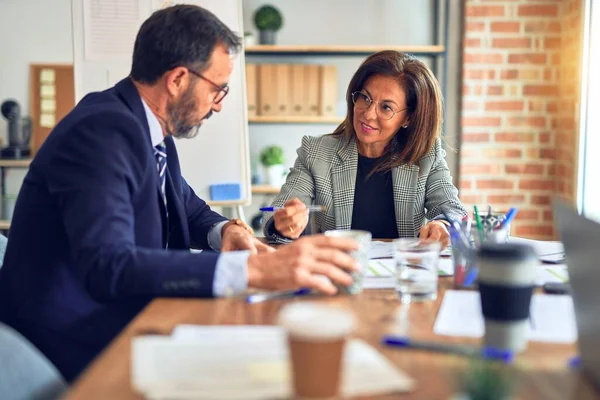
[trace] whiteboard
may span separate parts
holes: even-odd
[[[230,89],[228,96],[223,101],[223,110],[204,122],[196,138],[190,139],[175,139],[179,156],[183,176],[198,195],[212,205],[222,206],[245,205],[251,203],[250,166],[244,56],[243,51],[235,59],[233,72],[229,83]],[[129,74],[135,37],[141,24],[151,13],[165,2],[158,0],[72,0],[72,13],[75,95],[77,102],[88,93],[109,88]],[[165,1],[170,4],[177,3],[195,4],[210,10],[230,28],[241,36],[243,32],[241,0],[193,0],[189,1]],[[239,183],[241,187],[241,199],[228,201],[210,201],[210,184]]]

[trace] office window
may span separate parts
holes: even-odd
[[[583,58],[581,124],[581,138],[579,148],[579,168],[578,197],[578,204],[580,211],[589,218],[600,220],[600,96],[600,52],[600,4],[591,0],[586,0],[586,14],[584,32],[584,51]]]

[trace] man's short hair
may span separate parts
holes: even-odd
[[[153,84],[166,72],[178,66],[192,67],[200,73],[209,67],[209,59],[216,45],[223,44],[233,53],[239,52],[242,40],[211,12],[203,8],[192,5],[177,5],[156,11],[142,24],[135,41],[131,72],[130,76],[135,80],[142,83]]]

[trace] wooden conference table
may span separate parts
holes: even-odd
[[[432,328],[445,290],[451,288],[453,278],[440,278],[438,301],[403,305],[396,301],[394,290],[368,290],[357,296],[320,297],[316,300],[348,306],[356,313],[359,323],[355,336],[365,340],[375,347],[416,381],[416,390],[410,393],[377,397],[383,399],[411,398],[428,399],[447,399],[453,392],[457,372],[468,366],[466,360],[457,356],[420,351],[389,349],[378,344],[383,333],[403,332],[417,338],[451,342],[470,342],[466,340],[433,335]],[[131,341],[135,335],[153,332],[169,334],[175,326],[182,323],[211,325],[220,324],[273,324],[280,306],[291,301],[307,301],[303,299],[274,300],[252,305],[246,304],[243,299],[227,298],[223,299],[158,299],[152,302],[107,348],[90,366],[75,383],[66,397],[70,399],[142,399],[140,395],[132,391],[130,380]],[[517,398],[528,399],[600,399],[587,379],[578,373],[566,370],[567,361],[576,351],[575,345],[557,345],[537,343],[530,343],[527,350],[519,356],[515,365],[511,369],[518,375]]]

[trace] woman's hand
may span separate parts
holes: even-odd
[[[304,203],[296,198],[287,201],[282,209],[275,211],[273,218],[274,220],[275,227],[280,234],[285,237],[291,239],[297,239],[303,232],[307,225],[309,220],[309,211]]]
[[[443,221],[435,220],[431,221],[421,228],[419,238],[423,239],[441,242],[443,251],[450,243],[450,238],[449,233],[447,227]]]

